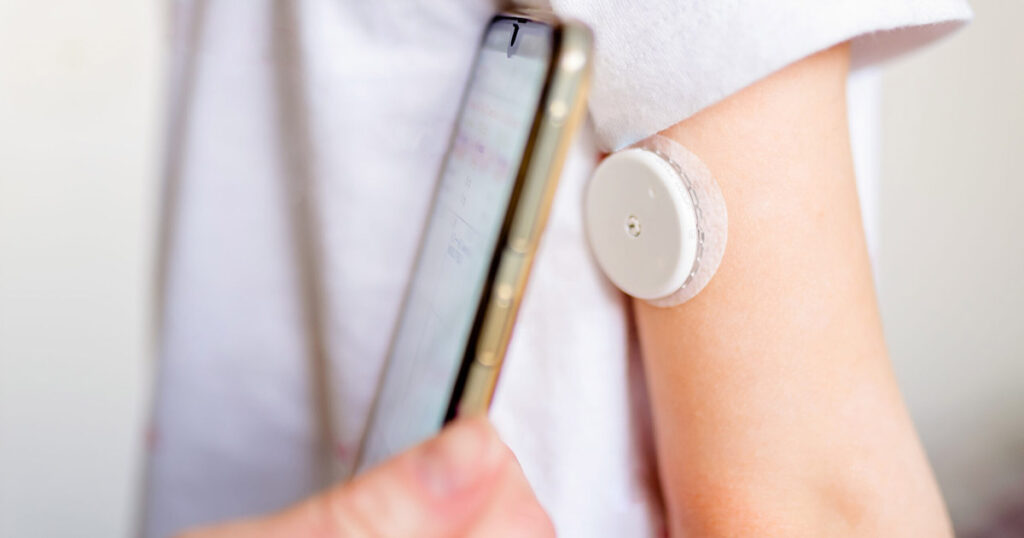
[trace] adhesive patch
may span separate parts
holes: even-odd
[[[584,215],[588,239],[595,257],[608,278],[625,293],[661,307],[681,304],[699,293],[711,279],[721,262],[727,239],[727,211],[720,189],[707,168],[698,157],[681,145],[665,137],[656,135],[606,158],[597,168],[587,188]]]

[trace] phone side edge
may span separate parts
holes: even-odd
[[[486,413],[490,405],[542,234],[545,228],[566,156],[584,115],[591,74],[591,56],[593,37],[586,25],[573,21],[564,21],[560,26],[561,34],[548,85],[539,115],[539,128],[529,142],[529,156],[523,167],[525,171],[521,193],[516,202],[510,230],[502,246],[498,268],[484,312],[478,339],[475,343],[465,382],[460,393],[452,395],[460,416]]]

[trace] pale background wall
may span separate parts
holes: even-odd
[[[128,536],[131,532],[140,465],[143,416],[147,405],[147,352],[151,246],[154,227],[155,177],[162,53],[162,3],[133,0],[0,0],[0,537]]]
[[[133,0],[52,1],[0,0],[0,536],[125,536],[131,533],[137,498],[149,368],[149,311],[164,61],[164,3]],[[974,0],[978,19],[970,28],[937,47],[898,62],[883,75],[883,127],[879,277],[883,314],[896,369],[959,528],[967,529],[999,502],[1000,495],[1024,484],[1024,304],[1024,212],[1017,207],[1024,194],[1024,31],[1024,3],[998,0]]]
[[[880,297],[889,345],[903,390],[959,529],[967,529],[1014,491],[1019,503],[1024,501],[1024,213],[1024,27],[1024,2],[999,0],[971,0],[977,18],[966,30],[935,47],[889,66],[883,77],[883,144],[881,188]]]

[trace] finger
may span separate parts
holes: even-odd
[[[495,479],[497,487],[488,504],[474,522],[466,536],[476,538],[546,538],[556,536],[555,529],[549,517],[537,500],[518,462],[509,450],[509,458],[502,460],[502,466]]]
[[[498,487],[495,477],[511,456],[487,421],[483,419],[467,419],[455,422],[444,430],[441,435],[391,460],[348,483],[318,496],[280,517],[274,529],[282,536],[316,536],[354,538],[368,536],[404,536],[443,537],[461,534],[472,522]]]
[[[186,535],[190,538],[359,538],[371,536],[399,536],[446,537],[462,535],[475,523],[497,492],[508,489],[499,482],[509,477],[523,482],[510,491],[529,490],[514,458],[484,418],[458,420],[445,429],[440,436],[408,451],[348,483],[327,491],[278,515],[200,530]],[[509,474],[508,468],[519,475]]]

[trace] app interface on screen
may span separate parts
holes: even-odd
[[[491,261],[544,84],[552,46],[551,28],[546,25],[501,19],[489,27],[466,93],[462,112],[455,127],[451,149],[441,172],[439,188],[404,308],[401,315],[378,396],[377,407],[365,440],[360,468],[366,468],[437,433],[444,418],[480,300]]]

